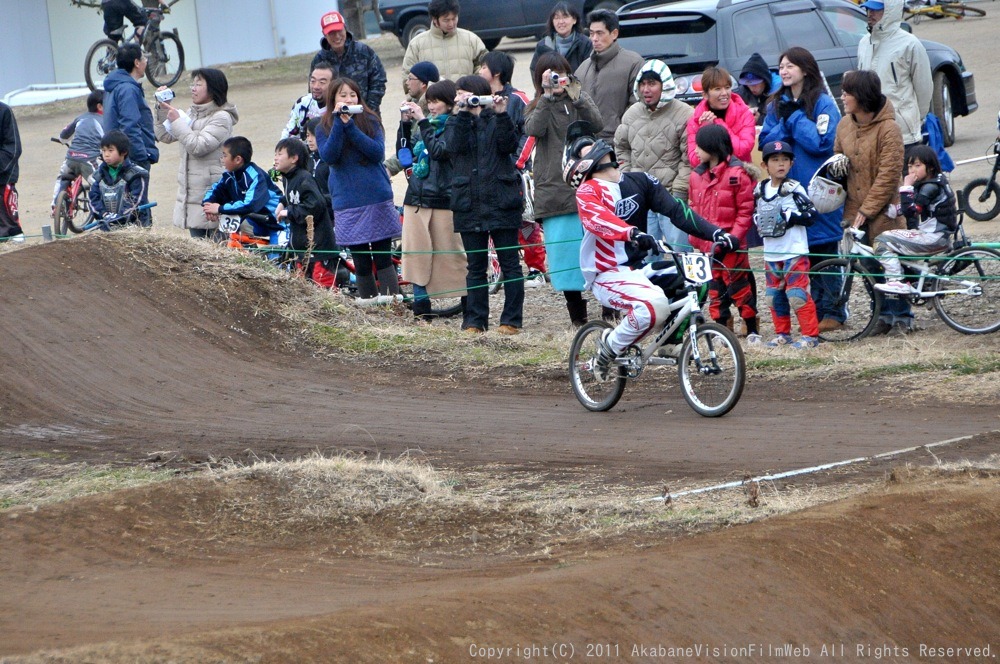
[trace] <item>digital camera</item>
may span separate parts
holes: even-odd
[[[467,105],[471,107],[490,107],[493,105],[494,101],[493,97],[484,95],[483,96],[473,95],[466,100]]]
[[[552,72],[550,76],[550,82],[553,87],[558,86],[564,87],[568,85],[570,81],[568,76],[554,72]]]
[[[361,114],[364,112],[364,108],[361,104],[353,105],[344,104],[336,111],[340,114],[347,114],[352,115]]]
[[[157,102],[164,103],[168,102],[175,98],[175,93],[170,89],[169,88],[162,90],[155,92],[154,97]]]

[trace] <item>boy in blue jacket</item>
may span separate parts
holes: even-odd
[[[220,214],[244,216],[251,214],[266,215],[267,221],[250,218],[244,218],[252,227],[254,235],[268,237],[273,233],[284,229],[274,216],[282,196],[280,190],[263,169],[252,162],[253,149],[249,140],[241,135],[227,139],[223,144],[221,161],[225,171],[221,179],[207,191],[203,200],[203,209],[209,221],[217,221]]]
[[[152,223],[149,209],[139,211],[136,209],[148,202],[148,189],[149,173],[129,159],[130,141],[125,133],[115,130],[105,134],[100,142],[102,162],[95,173],[94,180],[89,192],[91,211],[94,217],[109,220],[103,230],[110,230],[111,225],[137,224],[148,228]]]

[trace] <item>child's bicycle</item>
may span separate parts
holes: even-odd
[[[671,301],[670,311],[662,330],[642,345],[632,345],[614,360],[604,380],[595,371],[598,354],[598,341],[605,330],[614,326],[604,321],[592,321],[582,326],[573,339],[569,356],[569,377],[575,396],[590,411],[608,411],[620,400],[628,380],[635,380],[649,367],[676,366],[684,399],[699,414],[706,417],[717,417],[727,414],[738,402],[744,388],[746,373],[744,353],[734,333],[724,326],[704,320],[702,306],[712,274],[710,256],[697,252],[682,253],[674,252],[661,245],[659,254],[672,256],[673,264],[664,271],[673,274],[675,283],[683,281],[681,285],[670,285],[664,289]],[[676,274],[679,266],[683,275]]]
[[[918,291],[911,295],[902,296],[912,304],[932,306],[940,318],[951,328],[965,334],[985,334],[1000,330],[1000,252],[989,246],[968,242],[960,218],[951,250],[930,256],[899,256],[905,275],[904,280]],[[882,269],[871,247],[863,243],[864,232],[859,229],[847,228],[841,246],[841,257],[825,260],[813,267],[813,278],[823,279],[823,286],[834,290],[836,307],[846,307],[849,316],[840,329],[820,333],[820,338],[826,341],[847,341],[868,336],[877,325],[885,295],[874,287],[876,283],[884,282]]]
[[[165,7],[143,8],[147,18],[147,24],[141,38],[137,38],[136,31],[125,41],[138,41],[148,58],[146,77],[155,86],[171,86],[179,80],[184,71],[184,51],[177,30],[164,31],[159,28],[164,16],[179,0],[174,0]],[[104,79],[117,68],[117,53],[124,34],[117,39],[105,38],[93,44],[88,51],[85,58],[85,77],[88,87],[92,90],[102,87]],[[73,4],[81,6],[101,6],[82,0],[73,0]]]
[[[959,20],[968,16],[981,17],[987,15],[984,10],[961,1],[954,2],[937,0],[907,0],[904,4],[903,20],[917,24],[925,17],[933,19],[953,18]]]
[[[76,233],[82,232],[85,225],[90,220],[89,183],[81,173],[73,177],[64,179],[61,189],[54,202],[53,211],[54,234],[58,237],[67,235],[71,232]],[[65,141],[54,137],[49,140],[66,146]]]
[[[1000,136],[998,136],[987,151],[987,155],[993,154],[989,158],[992,162],[990,177],[973,179],[962,189],[962,195],[966,203],[965,211],[968,216],[977,221],[988,221],[996,217],[1000,210],[1000,186],[997,182],[997,176],[1000,171]]]
[[[157,202],[150,202],[127,210],[121,214],[106,216],[100,218],[96,217],[91,213],[88,214],[86,222],[81,225],[71,227],[74,233],[83,233],[93,231],[101,231],[106,232],[127,226],[129,221],[136,213],[150,209],[156,206]]]

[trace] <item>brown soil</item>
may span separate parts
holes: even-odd
[[[338,358],[319,358],[276,314],[274,285],[236,271],[221,290],[192,264],[150,267],[98,237],[0,254],[0,339],[0,482],[39,478],[38,462],[158,466],[186,472],[215,459],[298,458],[317,449],[394,457],[408,452],[441,469],[592,488],[629,486],[644,495],[853,458],[972,434],[968,441],[792,480],[803,486],[868,482],[865,495],[773,519],[699,535],[698,529],[642,529],[614,539],[578,533],[542,538],[530,514],[467,510],[431,519],[416,505],[387,510],[377,517],[275,526],[239,518],[241,508],[279,499],[284,488],[264,480],[233,482],[184,479],[32,509],[0,511],[0,662],[322,662],[611,661],[773,661],[786,645],[809,648],[803,660],[970,661],[984,654],[968,650],[938,657],[920,646],[1000,650],[998,479],[988,475],[906,471],[904,465],[986,458],[1000,449],[995,405],[881,398],[875,385],[858,381],[775,380],[752,376],[740,405],[726,418],[709,421],[694,415],[674,388],[630,391],[612,413],[586,414],[575,402],[561,373],[445,375],[424,361],[372,368]],[[20,186],[26,231],[37,234],[45,219],[59,148],[38,148],[77,112],[67,104],[55,115],[25,116],[20,126],[26,149]],[[239,132],[252,137],[264,164],[292,100],[304,91],[304,80],[234,88],[242,114]],[[992,102],[985,97],[996,74],[986,45],[995,32],[989,18],[969,26],[963,54],[977,76],[983,110],[961,122],[956,158],[975,156],[993,139]],[[157,226],[168,226],[178,151],[168,149],[153,173]],[[392,67],[386,109],[399,105],[398,67]],[[960,173],[957,184],[984,171],[981,163]],[[919,26],[941,41],[945,25]],[[531,49],[512,49],[526,62]],[[996,222],[974,228],[996,233]]]

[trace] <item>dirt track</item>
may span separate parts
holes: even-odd
[[[523,661],[525,646],[573,646],[575,659],[586,659],[587,643],[608,645],[594,661],[672,661],[697,659],[694,653],[632,650],[643,646],[726,648],[700,656],[703,661],[765,661],[777,658],[768,646],[804,645],[817,660],[825,643],[833,648],[833,660],[942,660],[923,655],[919,645],[999,648],[997,478],[948,479],[931,475],[822,508],[705,536],[656,543],[645,539],[560,547],[537,559],[481,554],[441,560],[340,555],[349,537],[338,530],[269,541],[244,533],[216,533],[192,516],[196,500],[206,514],[229,497],[218,485],[174,483],[0,516],[0,661],[22,654],[30,661],[224,661],[461,662],[486,660],[484,647],[511,648],[493,661]],[[339,363],[288,350],[281,332],[249,287],[242,305],[215,299],[193,271],[153,274],[98,242],[83,240],[36,247],[0,256],[5,289],[0,294],[0,451],[27,461],[42,455],[92,462],[137,463],[153,452],[171,452],[179,463],[229,456],[299,456],[313,450],[356,450],[392,456],[418,448],[434,466],[540,472],[550,475],[673,489],[856,457],[998,429],[996,405],[886,401],[866,383],[752,381],[735,412],[712,422],[693,414],[673,387],[656,406],[631,389],[613,413],[583,413],[558,375],[501,390],[443,376],[423,364],[398,368],[405,382]],[[989,48],[961,47],[979,82],[982,112],[959,123],[961,156],[975,156],[992,136],[997,73],[974,64]],[[41,224],[52,161],[34,150],[22,179],[29,229]],[[239,93],[280,118],[301,86],[288,83]],[[1000,436],[988,434],[933,452],[944,461],[996,454]],[[243,128],[265,145],[281,126],[246,113]],[[39,144],[68,117],[21,122]],[[930,461],[928,452],[866,466],[867,475],[880,475],[900,463]],[[177,157],[170,149],[154,184],[170,192]],[[971,34],[987,45],[994,12]],[[450,525],[459,538],[476,523]],[[157,219],[169,219],[169,195]],[[550,652],[535,661],[566,661]]]

